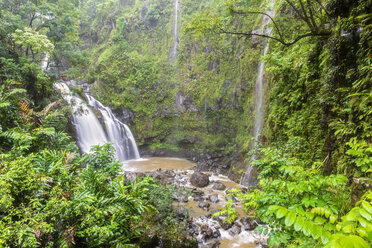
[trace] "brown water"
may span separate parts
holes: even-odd
[[[144,172],[153,171],[160,169],[165,170],[185,170],[193,168],[195,164],[185,159],[177,158],[154,157],[150,157],[152,158],[144,158],[133,160],[124,161],[123,164],[123,170],[126,171]]]
[[[225,185],[227,189],[239,189],[241,186],[222,175],[218,175],[210,172],[205,172],[209,177],[210,183],[206,188],[195,188],[200,191],[204,192],[205,198],[210,195],[214,194],[218,195],[219,202],[215,203],[210,202],[207,198],[203,200],[210,203],[210,207],[209,212],[198,207],[199,202],[194,201],[194,197],[189,197],[188,202],[184,204],[183,203],[175,202],[176,206],[183,205],[190,211],[190,216],[194,218],[194,221],[214,228],[218,228],[221,231],[220,248],[252,248],[256,247],[255,241],[257,240],[256,236],[251,232],[243,230],[240,234],[234,236],[230,235],[228,230],[224,230],[220,228],[218,222],[210,218],[206,218],[204,217],[212,212],[210,211],[224,208],[226,203],[225,197],[226,195],[225,190],[215,190],[212,188],[214,182],[219,182]],[[174,170],[177,175],[174,183],[190,188],[196,189],[190,184],[190,179],[189,179],[193,172],[192,168],[195,167],[195,164],[185,159],[175,158],[167,158],[154,157],[148,158],[127,161],[123,162],[123,171],[143,172],[154,171],[159,169],[166,170]],[[235,206],[238,217],[239,218],[247,216],[243,208],[242,204],[238,203]]]

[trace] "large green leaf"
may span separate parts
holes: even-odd
[[[371,216],[366,210],[362,209],[359,210],[359,211],[361,215],[362,216],[369,221],[371,221],[372,217]]]
[[[294,212],[290,211],[287,215],[285,219],[285,225],[288,226],[292,226],[296,220],[296,214]]]
[[[294,226],[294,229],[297,231],[303,230],[302,229],[304,225],[305,220],[302,216],[298,216],[296,219]]]
[[[283,217],[287,214],[288,210],[286,208],[282,207],[280,208],[279,208],[276,214],[276,217],[279,219]]]

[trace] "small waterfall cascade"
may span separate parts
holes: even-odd
[[[257,147],[259,143],[259,137],[262,131],[265,109],[265,79],[264,75],[265,67],[265,61],[261,60],[258,67],[257,78],[255,84],[255,116],[253,129],[252,131],[254,140],[253,149]],[[257,159],[257,154],[253,154],[249,161],[249,165],[247,169],[243,174],[240,183],[245,186],[249,186],[257,184],[257,169],[250,163]],[[261,29],[263,34],[270,35],[272,32],[272,28],[267,26],[271,20],[268,16],[264,15],[262,24]],[[266,55],[269,47],[269,43],[265,39],[264,41],[263,57]],[[266,13],[271,16],[274,16],[274,11],[273,9]],[[271,6],[273,6],[273,2],[271,2]]]
[[[48,66],[49,57],[48,53],[44,52],[42,56],[41,63],[40,61],[40,66],[42,70],[42,71],[46,71],[46,70]]]
[[[116,150],[118,159],[124,161],[130,159],[136,159],[140,158],[139,152],[133,135],[128,126],[117,119],[109,107],[106,107],[100,102],[88,94],[86,94],[88,101],[89,105],[90,105],[100,113],[103,119],[107,136],[109,142],[113,143]]]
[[[140,158],[139,152],[133,135],[128,126],[121,122],[115,117],[110,108],[104,106],[104,105],[87,93],[86,94],[90,107],[80,98],[72,94],[66,83],[61,82],[59,83],[55,83],[55,87],[61,92],[63,97],[68,103],[71,106],[73,118],[73,124],[75,128],[77,136],[77,142],[83,153],[89,153],[91,146],[104,144],[109,142],[113,143],[118,160],[125,161],[131,159],[136,159]],[[91,108],[92,106],[95,111],[99,112],[103,119],[104,127],[101,123]]]
[[[175,59],[177,57],[179,41],[178,40],[178,14],[179,4],[179,0],[174,0],[174,12],[173,29],[173,35],[174,37],[173,46],[171,54],[171,59]]]

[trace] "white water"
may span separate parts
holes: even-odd
[[[73,116],[73,124],[76,131],[78,144],[83,153],[89,153],[91,146],[100,145],[110,142],[113,143],[116,153],[117,158],[122,161],[130,159],[136,159],[140,158],[137,146],[134,138],[128,126],[119,121],[113,114],[110,108],[104,106],[90,95],[86,94],[89,103],[95,110],[99,112],[102,117],[105,127],[104,129],[91,108],[86,105],[80,97],[73,96],[66,83],[56,83],[55,86],[61,92],[64,99],[68,102],[71,107]]]
[[[174,59],[177,57],[179,41],[178,40],[178,16],[179,0],[174,0],[174,15],[173,28],[173,32],[174,38],[172,51],[171,56],[172,59]]]
[[[104,121],[107,138],[109,142],[113,143],[116,150],[118,160],[124,161],[130,159],[136,159],[140,158],[140,156],[133,135],[130,130],[128,126],[121,122],[115,117],[110,108],[106,107],[101,103],[93,97],[87,94],[86,94],[89,104],[94,107],[97,111],[99,111]]]
[[[72,111],[73,120],[73,124],[75,128],[77,136],[77,141],[80,148],[83,153],[87,153],[90,151],[90,147],[96,145],[100,144],[101,145],[107,143],[108,141],[105,134],[103,129],[97,118],[91,109],[85,104],[81,98],[72,95],[71,91],[65,83],[56,83],[55,86],[61,92],[63,97],[71,107]]]
[[[264,75],[265,69],[265,62],[261,59],[258,69],[256,82],[255,85],[255,117],[254,121],[253,130],[252,129],[254,139],[253,148],[257,147],[260,141],[259,140],[261,132],[262,132],[265,109],[265,79]],[[249,165],[247,169],[243,174],[241,179],[240,184],[247,186],[255,185],[257,182],[257,171],[255,167],[251,165],[251,162],[257,159],[257,155],[253,154],[250,160]],[[272,28],[266,28],[270,21],[270,18],[265,15],[262,22],[261,31],[263,34],[270,35],[272,32]],[[262,56],[266,55],[269,47],[269,43],[264,39],[264,47]],[[272,10],[266,13],[272,17],[275,15],[274,10]],[[273,6],[273,3],[270,4]]]
[[[48,53],[44,52],[42,58],[41,63],[40,61],[40,66],[43,71],[45,71],[47,69],[48,65],[49,57]]]

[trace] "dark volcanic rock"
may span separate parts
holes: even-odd
[[[242,224],[244,229],[247,230],[254,230],[255,228],[256,226],[257,228],[257,222],[254,220],[250,220],[249,218],[245,217],[240,219],[242,220],[240,221]]]
[[[241,226],[239,224],[235,223],[229,231],[229,234],[233,236],[237,235],[241,233]]]
[[[209,227],[207,225],[203,225],[202,227],[201,225],[201,231],[203,235],[204,240],[205,239],[208,239],[213,237],[213,230]]]
[[[225,216],[219,215],[221,216],[214,217],[214,219],[216,219],[219,223],[221,227],[225,230],[226,230],[232,227],[233,225],[233,223],[229,224],[227,220],[227,217]]]
[[[201,172],[194,172],[191,177],[190,180],[191,184],[196,187],[206,187],[209,183],[209,177],[205,174]]]
[[[213,189],[218,190],[225,190],[226,188],[226,187],[223,183],[219,182],[215,182],[213,185]]]

